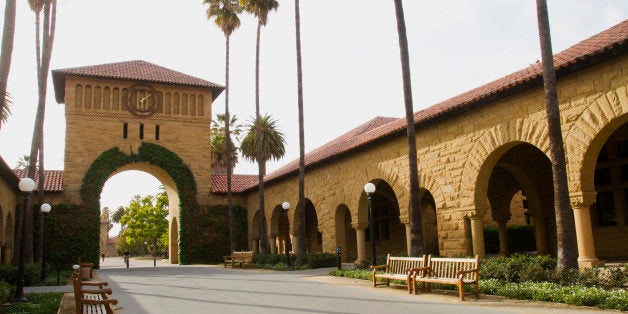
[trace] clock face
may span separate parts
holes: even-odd
[[[156,89],[149,85],[138,83],[130,87],[124,101],[125,108],[134,115],[140,117],[149,117],[155,114],[160,105],[160,101]]]

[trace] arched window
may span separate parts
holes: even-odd
[[[83,89],[82,85],[76,85],[75,90],[75,107],[80,108],[82,108],[83,104]]]

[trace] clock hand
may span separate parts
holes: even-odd
[[[151,97],[152,94],[148,94],[148,95],[144,97],[141,99],[140,98],[140,103],[141,103],[143,104],[145,100],[146,100],[150,97]]]

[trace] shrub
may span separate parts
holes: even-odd
[[[487,259],[482,262],[480,266],[480,278],[485,279],[496,279],[505,283],[512,282],[521,282],[525,281],[536,282],[547,281],[550,277],[556,265],[556,259],[548,256],[538,256],[534,257],[526,254],[522,254],[509,257],[496,257]]]
[[[331,253],[313,253],[309,254],[297,255],[292,257],[292,269],[308,269],[330,267],[336,266],[336,255]],[[256,267],[270,269],[281,270],[286,269],[285,263],[286,261],[284,254],[254,254],[253,260]]]
[[[534,251],[536,250],[536,245],[534,233],[534,225],[507,225],[508,235],[508,246],[511,253],[522,253]],[[485,241],[485,250],[486,254],[499,254],[499,238],[497,226],[491,226],[484,228],[483,232]]]
[[[41,277],[41,264],[37,263],[29,263],[25,264],[24,275],[24,286],[30,286],[39,282]],[[6,282],[10,284],[16,284],[18,279],[18,270],[16,266],[8,265],[0,265],[0,281]]]
[[[12,290],[11,285],[6,282],[2,280],[0,280],[0,304],[2,304],[6,302],[12,294],[11,293]]]

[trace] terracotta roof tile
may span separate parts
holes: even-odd
[[[64,174],[62,170],[44,170],[44,192],[63,192],[63,174]],[[15,169],[17,170],[13,170],[19,179],[25,178],[27,175],[27,170]],[[34,180],[36,184],[36,191],[38,188],[38,181],[37,179],[40,171],[36,171]]]
[[[257,186],[258,182],[258,175],[241,175],[233,174],[232,177],[232,193],[241,193],[247,188],[253,185]],[[211,174],[211,193],[222,194],[227,193],[227,174]]]
[[[497,100],[533,86],[542,85],[542,67],[541,62],[536,62],[530,66],[499,79],[454,97],[415,113],[414,118],[415,125],[426,125],[478,108],[483,105]],[[561,52],[555,55],[554,59],[557,77],[563,76],[615,55],[625,54],[628,46],[628,19]],[[389,117],[379,122],[387,122],[380,124],[373,124],[375,119],[306,154],[305,159],[306,168],[334,159],[361,148],[378,143],[390,137],[404,135],[407,124],[405,118],[393,120]],[[299,159],[296,159],[266,176],[264,182],[270,182],[298,172]],[[256,181],[244,191],[257,187]],[[361,128],[365,128],[365,132],[353,132]],[[377,127],[368,128],[372,124]]]
[[[212,89],[213,99],[216,99],[220,93],[224,90],[223,86],[189,75],[141,60],[130,61],[97,65],[69,68],[52,70],[52,74],[57,103],[64,103],[65,93],[65,79],[67,75],[73,75],[91,77],[160,83],[208,88]]]

